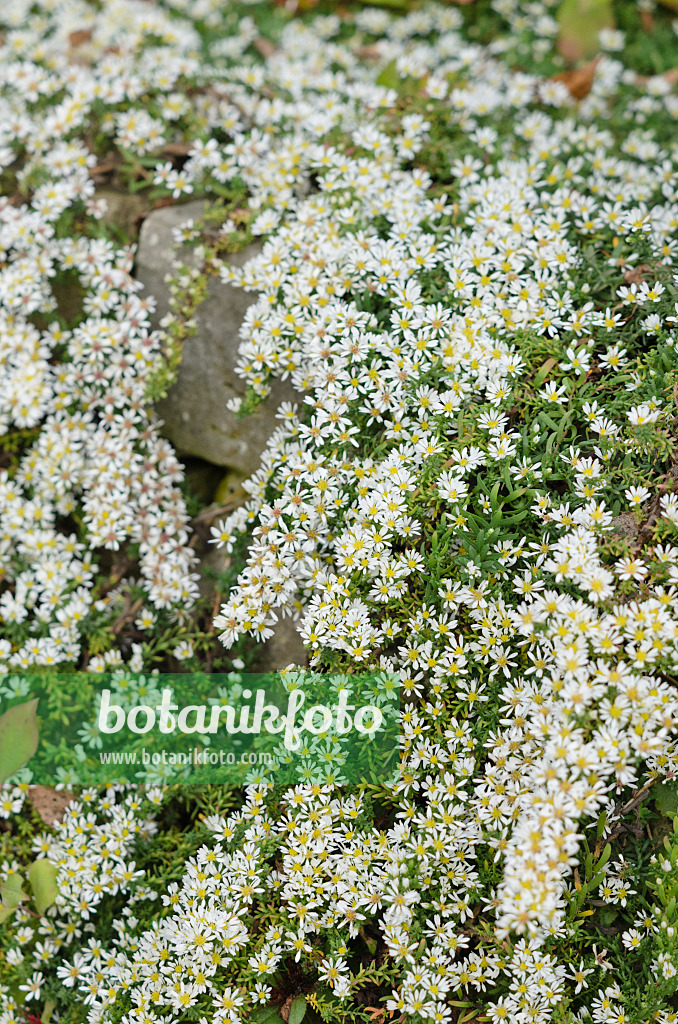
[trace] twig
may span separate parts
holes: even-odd
[[[616,807],[613,811],[611,816],[614,818],[622,818],[631,811],[637,808],[647,796],[652,786],[656,783],[657,779],[652,779],[639,789],[635,791],[629,800],[623,805]],[[616,839],[624,830],[624,825],[620,822],[611,832],[607,837],[602,837],[598,841],[594,853],[594,857],[599,857],[606,843]]]

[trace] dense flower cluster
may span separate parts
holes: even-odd
[[[98,226],[104,210],[89,172],[98,160],[79,137],[97,105],[117,109],[161,80],[166,88],[196,65],[182,55],[180,40],[164,14],[141,5],[109,5],[104,16],[95,19],[89,4],[68,4],[26,34],[20,26],[7,33],[3,51],[9,56],[0,73],[0,148],[5,169],[20,159],[16,196],[4,195],[0,210],[0,279],[2,384],[0,394],[0,431],[21,432],[28,442],[14,472],[0,471],[1,562],[4,578],[13,585],[0,596],[0,619],[5,637],[0,654],[5,670],[76,662],[93,613],[105,609],[93,593],[98,569],[92,553],[138,544],[140,572],[150,608],[187,607],[197,595],[192,552],[187,548],[186,509],[178,485],[183,472],[170,446],[160,436],[145,399],[147,383],[162,362],[162,338],[149,324],[154,298],[140,296],[141,285],[132,277],[133,250],[111,244]],[[124,50],[93,67],[72,64],[69,59],[69,38],[91,23],[98,51],[112,46],[122,32]],[[81,290],[83,315],[72,329],[67,329],[54,280]],[[134,55],[147,36],[160,36],[172,49],[160,48],[151,72],[134,69]],[[9,25],[24,26],[24,5],[10,4],[2,13]],[[107,664],[121,660],[117,651],[112,651]]]
[[[469,57],[439,39],[400,60],[408,74],[440,76],[437,98],[480,153],[454,162],[456,210],[445,195],[430,199],[431,175],[400,166],[423,150],[432,124],[408,113],[394,130],[389,97],[377,87],[361,91],[358,117],[352,87],[325,118],[325,133],[339,124],[361,157],[346,158],[342,147],[298,143],[319,185],[243,270],[223,273],[263,293],[243,324],[242,371],[256,388],[265,374],[290,373],[312,414],[290,408],[250,486],[253,500],[214,533],[230,540],[256,516],[249,566],[217,621],[226,644],[243,631],[266,637],[279,615],[304,607],[302,634],[316,662],[328,651],[406,671],[411,696],[430,700],[405,723],[417,776],[434,764],[454,774],[451,745],[427,737],[457,704],[469,715],[492,686],[505,716],[473,769],[478,787],[472,800],[478,842],[488,841],[504,853],[504,877],[496,893],[499,928],[544,937],[563,929],[563,883],[580,845],[579,822],[614,806],[614,793],[635,784],[645,768],[676,763],[668,737],[678,709],[673,690],[653,668],[676,666],[676,627],[671,611],[677,549],[660,547],[610,563],[604,538],[615,526],[607,495],[618,488],[618,466],[643,423],[660,420],[663,398],[637,401],[642,381],[622,372],[630,359],[611,334],[627,323],[624,313],[597,308],[582,272],[585,237],[625,236],[629,268],[642,250],[656,278],[626,287],[620,270],[618,297],[650,314],[640,324],[641,339],[658,334],[673,349],[673,304],[656,314],[675,252],[676,208],[671,203],[676,154],[632,133],[616,155],[617,140],[594,121],[614,96],[624,68],[607,60],[574,122],[565,86],[507,74],[489,56],[475,54],[473,80],[446,95],[446,78],[461,71]],[[487,568],[470,558],[455,559],[455,576],[423,591],[424,603],[407,607],[420,573],[441,561],[421,549],[431,516],[463,535],[481,507],[491,521],[498,494],[520,491],[531,496],[519,530],[487,528]],[[555,409],[569,402],[572,415],[595,358],[598,373],[621,374],[628,391],[612,413],[600,401],[583,402],[580,441],[552,460],[546,440]],[[532,374],[519,343],[526,335],[558,340],[565,357],[530,395],[532,430],[519,429],[514,412]],[[521,111],[510,156],[483,123],[503,108]],[[656,581],[644,600],[614,605],[619,581],[646,579]],[[537,520],[539,541],[527,546],[521,536]],[[643,506],[650,492],[627,494],[624,503]],[[673,523],[673,498],[665,495],[660,510]],[[417,503],[424,476],[433,497]],[[498,484],[484,499],[479,491],[490,478]],[[557,501],[547,479],[563,480]]]
[[[669,1024],[677,943],[659,898],[649,909],[634,897],[676,866],[611,848],[646,781],[675,772],[678,546],[673,446],[677,300],[678,148],[668,140],[678,101],[668,77],[642,78],[613,55],[624,40],[609,32],[587,96],[576,103],[564,81],[513,70],[509,38],[484,46],[468,40],[458,8],[424,7],[400,19],[370,8],[356,13],[350,33],[337,15],[288,24],[265,64],[253,48],[258,28],[247,15],[208,42],[209,62],[197,62],[199,37],[180,11],[217,27],[219,4],[112,4],[100,12],[72,0],[46,5],[32,32],[24,31],[26,2],[10,2],[0,82],[2,163],[23,158],[16,185],[31,194],[2,206],[2,428],[39,432],[2,483],[5,661],[12,669],[75,660],[92,612],[106,609],[94,590],[96,551],[136,544],[147,609],[186,608],[197,595],[177,462],[146,406],[147,388],[164,359],[163,336],[149,327],[150,306],[131,276],[133,254],[100,237],[102,210],[89,174],[97,159],[80,138],[89,122],[165,196],[220,195],[237,181],[247,188],[251,235],[263,237],[260,252],[238,271],[203,248],[209,269],[257,294],[243,324],[240,372],[260,397],[272,376],[291,378],[301,397],[279,411],[280,424],[247,488],[251,500],[213,530],[214,543],[232,553],[247,538],[247,563],[215,622],[226,647],[242,636],[266,639],[283,615],[298,618],[311,663],[321,668],[371,667],[401,673],[404,761],[401,782],[382,796],[390,811],[380,823],[370,795],[309,786],[284,793],[250,786],[242,809],[206,818],[212,835],[190,855],[182,878],[160,892],[163,913],[117,917],[106,942],[72,953],[59,920],[97,922],[87,909],[130,886],[140,903],[149,894],[118,831],[142,829],[127,798],[75,808],[43,850],[59,867],[60,896],[48,920],[50,951],[67,957],[58,977],[87,1003],[90,1022],[168,1022],[195,1015],[231,1022],[278,998],[275,982],[290,963],[300,964],[340,1007],[368,982],[388,987],[387,1011],[438,1024],[453,1020],[452,999],[483,1006],[491,1021],[581,1020],[627,1022],[631,997],[584,931],[590,893],[620,914],[624,955],[637,951],[657,982],[653,1018]],[[547,5],[496,2],[517,39],[530,23],[533,58],[548,54],[556,24]],[[82,286],[83,318],[64,328],[51,279],[74,273]],[[41,992],[42,937],[28,955],[12,952],[28,1000]],[[379,966],[368,976],[351,957],[358,941],[379,949]],[[163,145],[189,141],[183,160],[168,160]],[[0,993],[3,1024],[14,1020],[14,997]],[[6,814],[19,810],[21,790],[8,789]],[[200,225],[188,224],[181,239],[200,242]],[[18,945],[36,938],[22,919]]]
[[[93,790],[86,790],[71,804],[63,821],[55,826],[53,834],[44,833],[34,838],[33,849],[41,858],[48,857],[57,868],[58,894],[54,905],[41,920],[37,933],[31,926],[31,913],[24,910],[17,910],[16,944],[7,955],[13,966],[25,968],[26,981],[18,987],[24,1002],[38,1001],[45,984],[44,970],[52,967],[61,950],[78,941],[85,945],[70,966],[57,966],[56,975],[66,987],[72,987],[85,973],[90,964],[102,967],[103,953],[92,923],[105,896],[121,894],[128,903],[118,931],[135,924],[134,909],[137,902],[156,899],[157,894],[142,882],[143,871],[137,870],[131,855],[139,841],[146,841],[158,830],[147,811],[162,801],[161,790],[149,790],[141,800],[122,791],[111,789],[103,796]],[[14,1020],[22,1005],[6,993],[3,1002],[3,1020]],[[4,887],[20,871],[20,864],[5,862],[0,865],[0,875]],[[143,817],[142,802],[146,812]]]

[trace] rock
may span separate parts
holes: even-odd
[[[226,407],[230,398],[245,395],[246,384],[235,372],[239,342],[238,331],[246,310],[256,298],[254,294],[212,278],[208,298],[196,313],[197,333],[185,342],[177,380],[165,398],[155,406],[164,424],[163,432],[182,454],[196,455],[211,462],[250,474],[258,467],[260,455],[278,422],[275,413],[281,401],[299,400],[299,396],[289,383],[274,382],[270,398],[252,414],[240,419]],[[156,325],[168,310],[170,288],[165,281],[176,251],[172,230],[189,219],[199,220],[203,210],[202,201],[153,210],[142,224],[136,262],[136,276],[158,301],[155,317]],[[232,255],[232,262],[240,266],[258,251],[259,245],[252,245]],[[186,264],[196,266],[195,252],[186,247],[181,253]]]
[[[289,618],[279,618],[274,628],[274,635],[261,644],[252,638],[248,642],[253,653],[253,660],[246,671],[254,673],[262,673],[279,671],[291,664],[306,668],[308,661],[308,652],[297,629],[298,624]],[[216,585],[212,573],[219,575],[226,571],[231,562],[230,556],[222,549],[204,543],[198,545],[200,579],[198,584],[201,596],[214,601],[216,593]],[[219,643],[215,641],[215,656],[223,656],[225,652]],[[214,608],[215,614],[219,602]]]
[[[131,194],[119,192],[111,187],[103,186],[96,189],[94,197],[97,200],[106,200],[106,211],[103,217],[103,222],[108,225],[119,229],[128,240],[135,240],[138,234],[140,221],[148,211],[151,204],[148,199],[139,194]]]
[[[214,501],[218,504],[240,504],[248,500],[249,495],[242,485],[247,479],[249,474],[236,471],[230,471],[222,476],[214,495]]]
[[[183,458],[184,470],[184,475],[191,495],[198,499],[202,506],[208,506],[215,498],[215,493],[220,485],[223,478],[223,470],[211,463],[191,456]]]
[[[205,545],[201,545],[198,567],[199,577],[198,586],[201,597],[213,601],[216,593],[216,582],[212,574],[222,575],[230,565],[230,558],[222,549],[218,549],[214,546]],[[224,654],[223,649],[219,644],[219,653]],[[213,613],[216,614],[218,602]]]
[[[631,542],[637,539],[639,532],[639,525],[636,516],[633,512],[623,512],[612,520],[610,526],[611,533],[618,539]]]
[[[247,671],[256,672],[267,672],[278,671],[292,664],[302,667],[307,667],[308,654],[297,628],[298,624],[291,619],[287,618],[278,620],[275,626],[275,634],[266,641],[257,646],[253,663]]]

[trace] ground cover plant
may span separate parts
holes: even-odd
[[[598,4],[596,31],[572,33],[567,5],[511,0],[465,5],[302,7],[211,2],[9,0],[3,5],[0,74],[0,569],[0,711],[26,705],[26,671],[64,680],[83,669],[147,691],[159,669],[241,672],[283,615],[297,618],[314,671],[400,674],[402,771],[396,785],[87,789],[53,816],[30,794],[31,760],[2,787],[0,1022],[353,1021],[669,1022],[676,1020],[678,859],[677,734],[678,455],[676,451],[678,167],[675,12],[645,3]],[[250,289],[253,302],[241,328],[240,371],[249,386],[243,416],[280,376],[298,389],[246,490],[249,500],[222,517],[200,507],[152,408],[170,384],[210,277]],[[178,229],[173,311],[153,328],[153,301],[134,278],[134,233],[114,215],[113,195],[134,195],[139,210],[204,196],[205,214]],[[230,555],[214,596],[202,597],[195,539],[208,523],[212,545]],[[255,238],[262,248],[241,270],[229,266],[228,254]],[[54,715],[87,695],[53,685]],[[572,68],[564,58],[575,43],[592,62]],[[202,258],[198,269],[188,268],[188,246]]]

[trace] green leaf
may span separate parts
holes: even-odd
[[[612,0],[563,0],[559,10],[557,19],[560,26],[559,42],[561,51],[567,58],[572,60],[593,58],[599,51],[598,33],[602,29],[616,27],[612,9]]]
[[[607,843],[596,866],[596,871],[600,871],[607,863],[611,856],[612,851],[611,844]]]
[[[527,509],[513,515],[503,517],[502,521],[504,525],[508,525],[515,524],[521,521],[526,518],[530,511],[531,510]]]
[[[0,717],[0,784],[5,781],[33,756],[38,746],[38,729],[36,715],[38,698],[11,708]]]
[[[288,1024],[301,1024],[306,1012],[307,1005],[305,996],[301,995],[294,999],[290,1007],[288,1022]]]
[[[0,886],[0,892],[2,899],[0,906],[0,923],[4,922],[16,909],[19,904],[22,900],[28,899],[28,895],[22,890],[22,879],[20,875],[16,873],[12,873]]]
[[[397,71],[396,61],[394,60],[385,66],[377,78],[377,84],[386,88],[391,88],[396,89],[401,82],[401,78]]]
[[[284,1024],[283,1020],[280,1014],[278,1005],[269,1005],[253,1011],[250,1016],[250,1020],[256,1024]]]
[[[375,6],[381,6],[391,8],[397,10],[406,10],[408,6],[408,0],[370,0],[370,3]]]
[[[557,422],[543,410],[538,414],[538,422],[545,426],[549,427],[557,433],[559,429],[559,423]]]
[[[56,1002],[51,999],[46,999],[44,1005],[43,1011],[40,1018],[41,1024],[49,1024],[54,1011],[56,1008]]]
[[[33,893],[33,901],[38,913],[43,914],[54,902],[58,893],[57,881],[58,868],[46,858],[42,858],[35,861],[30,865],[28,874]]]
[[[526,491],[529,489],[523,486],[510,491],[505,497],[505,502],[511,502],[526,493]]]
[[[673,818],[678,811],[678,788],[675,784],[665,783],[658,783],[653,787],[654,801],[656,809],[662,814],[668,817]]]
[[[551,357],[546,360],[537,373],[534,381],[535,387],[539,387],[546,379],[551,370],[556,366],[557,362],[556,358]]]

